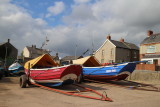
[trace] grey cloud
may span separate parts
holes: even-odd
[[[157,11],[160,10],[160,0],[140,0],[142,1],[136,0],[133,1],[129,0],[98,0],[91,4],[77,4],[73,5],[71,13],[66,16],[63,16],[64,25],[52,27],[47,27],[47,23],[41,19],[36,19],[32,18],[30,14],[24,9],[20,9],[20,8],[4,0],[2,0],[0,4],[0,35],[1,39],[0,42],[5,41],[10,38],[12,43],[21,51],[25,46],[34,44],[40,47],[44,41],[46,36],[51,40],[48,43],[44,48],[47,48],[53,51],[55,54],[55,50],[64,55],[75,55],[76,46],[77,44],[77,55],[80,55],[89,48],[92,50],[92,42],[93,40],[95,50],[98,49],[105,40],[107,35],[110,33],[112,37],[112,39],[119,40],[121,37],[125,39],[125,41],[134,43],[138,45],[146,36],[146,31],[149,29],[153,30],[155,33],[159,33],[160,29],[160,13]]]

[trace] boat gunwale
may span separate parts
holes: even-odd
[[[126,65],[130,63],[135,63],[133,62],[128,62],[126,63],[114,65],[101,66],[97,67],[82,67],[85,68],[99,68],[112,67],[116,67],[122,65]]]
[[[40,68],[42,69],[34,68],[36,69],[32,68],[29,70],[49,70],[61,68],[67,67],[73,65],[79,65],[77,64],[71,64],[69,65],[61,66],[57,67],[45,68]],[[27,69],[26,68],[26,70],[27,70]]]

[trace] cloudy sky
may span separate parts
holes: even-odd
[[[52,55],[59,51],[59,55],[63,57],[65,55],[76,55],[80,55],[89,48],[90,50],[90,54],[92,49],[97,50],[105,40],[107,35],[110,34],[112,39],[117,40],[124,38],[126,42],[130,42],[139,45],[142,40],[146,37],[146,30],[153,30],[155,34],[160,32],[160,0],[0,0],[0,42],[4,42],[11,38],[11,43],[18,49],[20,54],[25,46],[35,45],[40,48],[46,37],[50,40],[43,48],[52,50]]]

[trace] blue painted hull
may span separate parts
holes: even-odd
[[[19,67],[15,67],[11,69],[9,69],[10,73],[16,74],[20,72],[24,71],[24,67],[22,66],[17,66]]]
[[[83,77],[88,79],[103,80],[123,80],[129,76],[135,69],[136,65],[136,63],[128,62],[130,63],[125,63],[121,64],[108,66],[98,67],[83,67]]]

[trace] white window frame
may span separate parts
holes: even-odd
[[[156,51],[156,46],[154,45],[149,45],[151,46],[147,46],[146,54],[147,53],[155,53]]]

